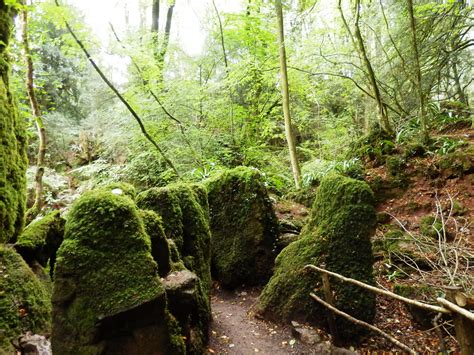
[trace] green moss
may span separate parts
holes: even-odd
[[[372,272],[373,258],[370,239],[376,224],[376,217],[372,192],[366,183],[337,175],[332,175],[323,180],[318,190],[309,222],[302,232],[301,239],[288,245],[277,257],[274,274],[260,296],[257,308],[262,314],[282,320],[301,319],[318,323],[325,323],[325,308],[314,301],[307,295],[315,288],[320,295],[321,284],[320,275],[316,272],[309,272],[302,270],[306,264],[325,265],[326,269],[370,284],[374,283]],[[375,314],[375,295],[354,286],[331,280],[332,287],[338,308],[360,319],[370,322]],[[359,331],[342,319],[338,319],[339,328],[344,338],[350,340]]]
[[[385,160],[386,156],[392,154],[395,149],[395,145],[393,142],[393,137],[391,136],[378,126],[372,128],[370,132],[352,145],[351,154],[362,159],[372,161],[378,164],[383,164]]]
[[[157,273],[157,266],[152,257],[150,240],[146,233],[137,208],[129,198],[101,190],[86,193],[74,203],[68,216],[64,240],[58,252],[53,293],[53,351],[59,353],[100,353],[99,345],[95,345],[98,336],[96,326],[100,320],[114,317],[126,311],[134,309],[150,302],[156,303],[156,307],[166,308],[165,292]]]
[[[461,177],[465,175],[470,174],[474,171],[474,145],[470,145],[468,148],[461,150],[456,151],[452,153],[447,154],[441,157],[437,164],[438,168],[441,170],[443,175],[447,177]]]
[[[171,268],[170,249],[162,224],[162,220],[160,216],[154,212],[149,210],[141,210],[140,215],[144,223],[146,233],[148,234],[151,240],[151,251],[153,258],[158,263],[158,272],[161,277],[165,277],[170,272]]]
[[[101,189],[107,190],[113,192],[117,194],[123,194],[129,197],[133,200],[135,199],[136,195],[136,190],[134,186],[128,183],[122,182],[112,182],[99,187]],[[120,190],[122,191],[117,191]]]
[[[142,208],[146,208],[154,211],[161,216],[164,229],[164,235],[168,238],[170,266],[171,271],[183,271],[190,270],[198,276],[193,290],[181,290],[167,289],[167,293],[171,312],[177,319],[186,336],[187,352],[193,354],[201,354],[205,349],[208,337],[208,329],[211,316],[210,303],[211,276],[210,269],[210,235],[208,217],[208,211],[207,192],[201,185],[174,184],[159,188],[153,188],[137,195],[137,204]],[[167,275],[172,278],[172,273]]]
[[[153,188],[141,193],[137,197],[137,203],[140,208],[151,210],[157,213],[162,217],[164,230],[166,237],[174,241],[180,257],[186,268],[196,273],[202,282],[206,290],[206,294],[210,294],[211,283],[212,283],[210,271],[210,236],[209,223],[207,217],[207,213],[202,206],[207,206],[207,195],[198,192],[203,189],[200,189],[195,185],[179,184],[173,184],[166,187],[158,188]]]
[[[214,276],[223,286],[231,288],[244,284],[249,285],[262,284],[266,282],[271,275],[272,268],[275,255],[274,250],[278,234],[278,223],[264,183],[261,175],[257,170],[245,167],[240,167],[228,170],[206,182],[208,193],[212,238]]]
[[[7,353],[13,352],[10,341],[15,339],[22,333],[29,331],[40,334],[49,333],[51,324],[51,295],[47,288],[39,281],[28,266],[17,252],[13,248],[0,244],[0,353],[4,352]]]
[[[440,218],[429,215],[426,216],[423,216],[420,220],[420,233],[425,236],[437,239],[439,238],[439,235],[443,235],[444,232],[449,240],[451,236],[447,229],[443,230],[443,224]]]
[[[23,228],[26,199],[26,173],[27,163],[26,150],[27,140],[23,123],[18,115],[16,106],[10,89],[9,78],[10,68],[8,55],[6,51],[13,26],[12,20],[13,16],[13,10],[2,2],[0,6],[0,143],[0,243],[15,240]]]
[[[179,197],[174,190],[170,190],[167,188],[152,188],[141,193],[137,197],[137,205],[144,210],[151,210],[157,213],[162,217],[164,230],[167,238],[173,240],[179,251],[183,246],[183,213],[180,204]]]
[[[45,268],[49,260],[51,268],[54,268],[56,253],[63,240],[65,220],[60,215],[59,211],[54,211],[40,219],[30,223],[20,236],[15,244],[16,249],[29,264],[36,261]]]

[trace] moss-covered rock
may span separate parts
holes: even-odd
[[[26,174],[27,164],[26,149],[27,141],[24,126],[17,113],[16,107],[10,87],[9,78],[10,68],[9,59],[6,49],[9,43],[11,30],[13,26],[13,10],[2,1],[0,5],[0,143],[0,240],[1,244],[15,239],[21,231],[24,221],[26,198]]]
[[[140,215],[144,223],[146,233],[149,235],[151,242],[151,251],[153,258],[158,263],[158,272],[161,277],[165,277],[169,273],[172,268],[172,264],[170,254],[170,247],[166,238],[162,223],[161,217],[156,213],[150,210],[141,210]]]
[[[37,278],[19,254],[13,248],[0,244],[0,353],[14,353],[10,341],[16,340],[19,335],[28,331],[39,334],[49,333],[51,324],[51,293]]]
[[[133,200],[135,199],[136,195],[136,190],[134,186],[128,183],[122,182],[112,182],[101,186],[98,188],[105,190],[110,191],[115,194],[120,195],[125,195],[129,197]]]
[[[66,225],[65,238],[58,252],[54,276],[55,280],[53,292],[53,329],[52,342],[53,352],[60,354],[102,354],[106,353],[123,354],[155,353],[164,354],[184,352],[184,345],[180,338],[179,327],[172,316],[167,312],[165,291],[157,272],[157,266],[152,257],[150,240],[146,233],[138,210],[130,198],[114,194],[108,191],[96,190],[85,194],[75,202],[70,211]]]
[[[52,273],[56,257],[56,253],[63,240],[65,220],[60,215],[60,211],[54,211],[43,217],[30,223],[20,236],[14,246],[16,250],[20,253],[27,263],[31,265],[36,260],[41,266],[46,267],[48,261]]]
[[[436,239],[440,237],[445,237],[448,239],[452,239],[452,235],[442,223],[441,219],[431,215],[426,215],[421,218],[419,227],[420,229],[420,233],[425,236]]]
[[[450,178],[461,177],[465,175],[472,174],[474,171],[474,145],[470,145],[468,148],[452,152],[441,157],[439,161],[437,162],[437,166],[444,176]]]
[[[208,339],[208,331],[211,315],[208,297],[201,283],[195,273],[185,270],[171,272],[163,281],[169,301],[168,305],[171,313],[176,317],[183,332],[185,339],[187,351],[188,354],[204,354]]]
[[[206,190],[200,185],[173,184],[166,187],[150,189],[137,195],[137,204],[142,208],[154,211],[161,216],[164,234],[168,239],[170,266],[171,271],[164,280],[170,307],[170,311],[177,319],[186,339],[187,352],[191,354],[201,354],[205,349],[208,339],[208,328],[211,317],[210,300],[211,278],[210,267],[211,257],[207,194]]]
[[[373,262],[370,238],[375,229],[376,221],[373,194],[366,183],[337,175],[324,178],[319,188],[311,213],[310,221],[303,231],[300,239],[292,243],[281,252],[276,259],[275,272],[261,294],[257,307],[260,313],[266,316],[282,320],[301,319],[318,323],[325,323],[326,312],[325,308],[310,298],[309,293],[316,289],[321,296],[321,278],[317,272],[302,270],[306,264],[324,265],[327,269],[369,284],[373,284],[372,266]],[[357,318],[369,322],[373,319],[375,312],[375,295],[358,287],[332,279],[331,283],[336,302],[336,307]],[[345,320],[338,318],[338,328],[347,341],[358,333],[353,324],[348,324]]]
[[[240,167],[228,170],[206,182],[208,193],[212,239],[212,259],[214,276],[224,287],[233,288],[242,284],[253,285],[265,283],[271,275],[275,256],[274,249],[278,234],[278,223],[261,174],[255,169],[244,167]]]
[[[186,268],[196,273],[209,295],[211,286],[210,261],[210,239],[209,223],[207,217],[207,212],[201,207],[207,205],[207,196],[195,192],[197,188],[195,185],[177,184],[173,184],[166,187],[150,189],[141,193],[137,197],[137,203],[140,208],[154,211],[161,216],[166,237],[174,241],[178,251],[180,259],[183,261]]]

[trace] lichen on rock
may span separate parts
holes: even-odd
[[[326,269],[373,285],[372,265],[373,261],[370,238],[375,229],[376,217],[372,192],[366,183],[338,175],[331,175],[322,180],[312,208],[310,221],[303,230],[300,239],[292,243],[279,254],[276,260],[275,272],[261,294],[257,307],[260,314],[281,320],[301,319],[321,324],[325,323],[326,312],[325,308],[310,298],[309,293],[315,289],[321,294],[321,278],[317,272],[304,270],[306,264],[324,265]],[[331,284],[336,300],[336,307],[357,318],[369,322],[373,319],[375,312],[375,296],[358,287],[332,279]],[[358,331],[353,325],[338,317],[337,321],[343,337],[349,340],[357,335]]]
[[[264,284],[271,276],[275,256],[274,249],[278,234],[278,222],[261,175],[257,170],[246,167],[239,167],[234,169],[225,171],[221,174],[206,181],[208,194],[212,240],[212,263],[214,276],[224,287],[233,288],[243,284],[250,285]]]
[[[29,267],[18,253],[11,247],[0,244],[0,353],[13,353],[10,340],[16,340],[19,335],[28,331],[45,334],[50,332],[51,320],[51,295],[50,291],[33,273]]]
[[[146,353],[152,349],[158,349],[157,353],[183,353],[184,343],[175,340],[179,338],[179,326],[173,324],[174,318],[167,312],[165,291],[157,272],[157,266],[151,255],[151,242],[145,230],[137,208],[130,198],[102,190],[87,192],[73,204],[68,216],[64,240],[58,252],[54,276],[55,280],[53,292],[53,327],[52,344],[53,352],[61,354],[70,354],[74,353],[95,354],[112,353],[116,354],[137,353]]]

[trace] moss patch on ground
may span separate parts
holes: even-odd
[[[373,257],[370,238],[376,227],[376,217],[373,194],[366,183],[337,175],[327,176],[321,183],[311,212],[310,221],[302,232],[300,240],[292,243],[279,254],[276,260],[275,272],[261,294],[257,308],[261,314],[280,320],[301,319],[321,324],[326,323],[326,309],[311,299],[308,294],[315,289],[321,295],[321,278],[317,272],[302,270],[306,264],[323,265],[327,269],[369,284],[374,284],[372,272]],[[357,287],[331,279],[331,285],[336,301],[336,307],[356,318],[371,322],[375,314],[375,295]],[[343,337],[348,340],[358,337],[359,330],[345,320],[338,318],[337,321]]]
[[[228,170],[206,182],[208,193],[212,239],[212,259],[214,276],[224,287],[233,288],[243,284],[250,285],[264,284],[271,276],[275,254],[274,250],[278,235],[278,222],[261,175],[257,170],[246,167],[240,167]]]
[[[34,333],[41,334],[49,333],[51,324],[51,296],[50,292],[34,274],[19,254],[11,247],[0,244],[0,353],[4,352],[7,353],[13,352],[10,341],[17,338],[20,334],[30,331]]]

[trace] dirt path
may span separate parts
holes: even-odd
[[[255,318],[252,307],[258,297],[258,290],[240,290],[229,292],[215,288],[211,299],[212,305],[213,321],[211,325],[211,330],[209,348],[209,353],[220,354],[233,354],[246,355],[258,353],[275,355],[284,354],[319,354],[330,353],[322,351],[325,343],[312,346],[303,343],[293,337],[289,327],[284,327]]]

